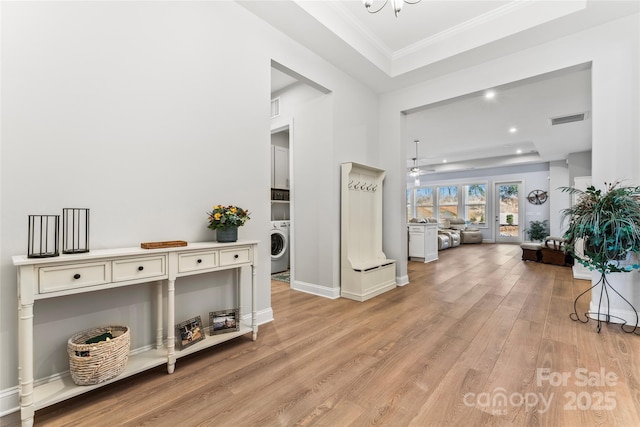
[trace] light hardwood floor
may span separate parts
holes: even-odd
[[[256,343],[246,336],[180,360],[172,376],[161,367],[37,412],[36,426],[308,426],[540,426],[640,426],[640,336],[623,333],[617,325],[605,325],[601,333],[596,333],[594,321],[584,324],[570,320],[574,296],[589,287],[589,281],[573,280],[570,268],[522,261],[518,245],[465,245],[440,252],[440,260],[428,264],[409,262],[410,283],[363,303],[343,299],[331,300],[290,290],[287,284],[272,281],[272,300],[275,322],[261,326]],[[3,418],[4,424],[16,425],[14,416]]]

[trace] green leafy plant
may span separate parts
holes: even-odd
[[[506,221],[508,225],[513,225],[514,219],[514,218],[513,214],[507,214],[506,217]]]
[[[208,228],[213,229],[222,229],[234,227],[239,227],[245,224],[250,218],[249,213],[247,210],[234,206],[214,205],[212,212],[207,212],[209,223]]]
[[[640,249],[640,186],[622,186],[619,180],[612,183],[605,183],[605,190],[597,189],[593,186],[589,186],[585,191],[571,187],[560,187],[561,190],[576,196],[577,201],[575,205],[562,211],[562,220],[569,218],[568,228],[564,236],[568,243],[567,249],[579,262],[592,270],[594,269],[604,274],[611,272],[626,272],[640,268],[638,264],[621,263],[631,253],[638,253]],[[575,244],[578,239],[584,239],[583,247],[584,257],[576,255]]]
[[[549,234],[548,225],[548,221],[547,219],[539,221],[529,221],[529,227],[524,231],[529,235],[530,240],[535,241],[541,241],[545,239]]]

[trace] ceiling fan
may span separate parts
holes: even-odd
[[[418,157],[418,144],[421,142],[418,140],[414,140],[415,146],[416,146],[415,151],[415,157],[412,157],[413,162],[413,166],[409,170],[408,175],[414,178],[414,185],[419,186],[420,184],[420,175],[426,174],[428,172],[435,172],[435,169],[423,169],[419,167],[417,163]]]
[[[415,186],[420,185],[420,180],[419,175],[420,177],[421,172],[420,168],[417,166],[418,152],[418,145],[420,141],[416,139],[415,141],[414,139],[415,147],[415,157],[412,158],[413,162],[413,168],[412,166],[409,172],[410,176],[415,178],[414,184],[417,185]]]

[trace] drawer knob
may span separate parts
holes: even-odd
[[[138,269],[138,271],[143,271],[144,267],[143,266],[139,266]]]
[[[74,274],[73,278],[76,279],[80,279],[81,275],[79,273],[75,273],[77,274]]]
[[[202,263],[202,259],[197,259],[197,263],[199,264]]]
[[[238,259],[239,257],[238,253],[237,255],[236,253],[234,256],[234,259]]]

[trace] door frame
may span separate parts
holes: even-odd
[[[289,134],[289,193],[290,197],[289,204],[289,215],[290,223],[288,240],[289,248],[289,256],[290,288],[293,284],[295,279],[295,238],[294,192],[294,185],[295,181],[293,172],[294,146],[294,130],[293,117],[281,119],[273,119],[271,125],[271,134],[272,134],[288,130]]]
[[[493,186],[494,197],[494,239],[495,243],[522,243],[524,232],[524,212],[525,208],[523,190],[524,192],[524,181],[520,179],[516,179],[510,180],[493,181],[494,187]],[[500,208],[500,197],[498,187],[507,184],[515,184],[518,188],[518,227],[519,225],[518,235],[513,237],[500,236],[500,226],[499,222]]]

